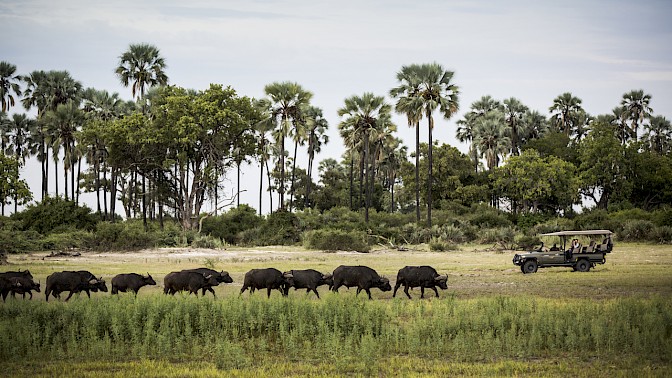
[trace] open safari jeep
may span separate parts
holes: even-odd
[[[560,243],[554,243],[551,248],[545,247],[543,243],[538,250],[516,254],[513,259],[513,264],[520,266],[522,273],[535,273],[538,268],[549,267],[571,267],[574,271],[587,272],[597,264],[604,264],[606,260],[606,254],[612,252],[613,244],[611,237],[613,233],[608,230],[586,230],[584,231],[564,231],[542,234],[541,237],[559,237]]]

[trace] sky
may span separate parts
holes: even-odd
[[[473,103],[486,94],[500,101],[513,96],[532,109],[547,115],[555,97],[568,91],[581,99],[584,109],[592,115],[606,114],[619,105],[624,93],[641,89],[652,96],[653,113],[672,120],[672,1],[577,0],[555,1],[342,0],[338,1],[312,0],[181,1],[159,0],[0,0],[0,59],[16,65],[19,75],[38,70],[66,70],[85,86],[119,93],[123,99],[131,99],[131,89],[122,86],[114,73],[120,55],[134,43],[149,43],[158,47],[167,64],[168,83],[201,91],[213,83],[231,85],[239,94],[257,98],[264,97],[264,85],[280,81],[294,81],[313,93],[312,105],[322,108],[329,123],[330,142],[316,159],[340,158],[344,148],[336,126],[341,120],[336,113],[347,97],[369,92],[389,98],[388,91],[397,85],[396,74],[403,65],[436,62],[455,73],[453,80],[460,87],[459,110],[450,120],[435,115],[434,139],[466,151],[469,147],[455,140],[456,122],[463,117]],[[241,202],[258,208],[258,166],[252,165],[243,169]],[[30,160],[21,173],[38,197],[40,190],[39,163]],[[416,136],[402,115],[394,115],[399,137],[411,148]],[[225,182],[225,191],[231,193],[237,180],[233,170]],[[95,210],[94,194],[83,197]],[[422,141],[427,142],[426,119],[421,132]],[[9,113],[26,111],[18,105]],[[263,202],[262,209],[266,213],[270,204]],[[308,164],[299,159],[299,165],[305,168]]]

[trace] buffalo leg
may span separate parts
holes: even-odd
[[[368,297],[371,301],[372,297],[371,294],[370,289],[366,288],[367,289],[364,289],[368,295]]]
[[[271,293],[272,289],[273,288],[268,287],[267,290],[267,297],[270,298]]]
[[[425,289],[424,286],[421,286],[421,299],[424,298],[424,293]]]
[[[70,291],[69,295],[68,296],[65,300],[66,302],[71,298],[75,291]]]
[[[356,293],[357,297],[360,292],[361,292],[362,288],[360,287],[358,287]],[[369,291],[367,288],[366,290],[367,294]],[[370,294],[369,295],[370,297]]]
[[[410,300],[411,299],[412,299],[410,295],[408,289],[409,291],[409,286],[407,285],[405,285],[404,292]]]
[[[432,287],[432,289],[433,289],[435,293],[437,298],[439,297],[439,295],[438,291],[436,287]]]
[[[398,289],[401,285],[401,282],[402,281],[398,280],[397,281],[394,288],[393,294],[393,298],[396,297],[396,293]]]
[[[319,300],[320,298],[318,291],[316,289],[312,289],[313,291],[316,295]]]

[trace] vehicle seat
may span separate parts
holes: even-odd
[[[583,252],[586,253],[593,253],[595,248],[595,246],[591,246],[593,245],[586,247],[585,251]]]

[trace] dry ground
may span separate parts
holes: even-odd
[[[141,295],[160,293],[164,275],[175,270],[205,266],[228,271],[234,280],[232,284],[221,285],[216,288],[217,296],[239,293],[244,274],[250,269],[272,267],[282,270],[313,268],[327,273],[340,265],[368,265],[391,279],[393,286],[398,270],[407,265],[430,265],[449,276],[449,289],[439,294],[465,298],[487,295],[525,295],[545,297],[590,298],[602,299],[628,296],[645,297],[653,295],[672,296],[672,246],[635,244],[617,244],[613,253],[607,255],[607,262],[586,273],[573,272],[566,268],[546,268],[525,276],[511,261],[515,251],[491,251],[486,245],[462,245],[458,251],[442,252],[428,252],[419,247],[406,251],[379,249],[369,253],[312,251],[297,247],[228,248],[219,250],[184,248],[165,248],[128,252],[84,252],[80,257],[46,258],[47,252],[8,256],[10,264],[0,267],[0,271],[29,269],[43,287],[47,276],[56,271],[85,269],[109,281],[116,274],[133,272],[152,275],[157,282],[158,286],[142,289]],[[375,298],[390,298],[391,294],[373,290]],[[35,299],[44,300],[44,294],[37,294]],[[411,293],[415,298],[419,297],[419,289]],[[304,295],[301,291],[289,295]],[[319,291],[327,291],[326,286]]]

